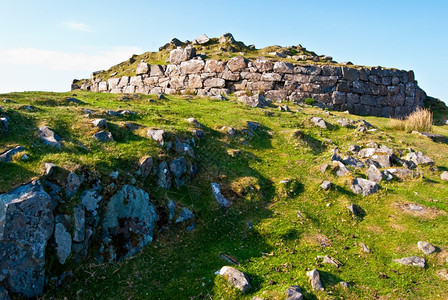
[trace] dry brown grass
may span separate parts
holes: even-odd
[[[430,132],[432,126],[433,120],[433,116],[429,109],[422,108],[418,108],[416,110],[404,119],[390,119],[390,125],[392,129],[409,132],[415,131],[424,132]]]

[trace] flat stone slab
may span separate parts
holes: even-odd
[[[404,265],[415,266],[422,268],[426,267],[425,266],[425,259],[419,257],[413,256],[409,257],[405,257],[400,259],[394,259],[395,263],[396,262]]]

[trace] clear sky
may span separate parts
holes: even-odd
[[[88,78],[92,71],[108,68],[128,58],[133,54],[140,54],[146,51],[157,51],[158,47],[176,37],[182,40],[192,40],[204,33],[211,37],[219,37],[222,33],[231,32],[236,39],[260,48],[270,45],[286,46],[299,44],[319,54],[329,55],[340,62],[349,60],[360,65],[392,67],[408,70],[414,70],[420,86],[430,95],[448,102],[448,0],[404,0],[302,1],[298,0],[256,1],[228,0],[220,1],[172,0],[166,1],[120,0],[98,1],[0,0],[0,92],[40,90],[47,91],[68,91],[73,78]]]

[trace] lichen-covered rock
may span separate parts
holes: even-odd
[[[380,183],[383,178],[383,174],[382,173],[376,166],[372,164],[367,170],[366,173],[368,180],[372,181],[376,183]]]
[[[215,274],[223,276],[227,279],[228,282],[238,289],[243,292],[245,292],[251,289],[252,289],[248,276],[244,273],[232,267],[226,266],[225,266],[215,273]]]
[[[222,195],[221,190],[221,185],[217,183],[211,183],[212,191],[213,195],[218,203],[219,203],[221,207],[226,208],[230,207],[231,203],[231,202]]]
[[[366,179],[360,178],[355,178],[351,187],[351,190],[356,194],[361,194],[364,196],[370,195],[377,192],[379,188],[378,184],[372,181]]]
[[[154,227],[158,216],[157,215],[155,206],[150,202],[149,195],[143,190],[130,185],[125,185],[120,191],[113,195],[107,205],[105,215],[102,223],[104,232],[103,235],[109,238],[111,242],[104,246],[112,247],[115,254],[118,259],[131,256],[138,252],[153,240]]]
[[[247,59],[241,56],[238,56],[231,59],[227,62],[227,66],[231,72],[236,72],[240,71],[248,66],[247,63]]]
[[[58,148],[62,146],[61,144],[61,140],[62,140],[60,137],[46,126],[43,126],[38,129],[38,135],[41,139],[44,144]]]
[[[77,242],[81,242],[84,241],[85,237],[85,224],[86,220],[84,208],[80,205],[75,205],[74,208],[74,230],[73,241]]]
[[[11,293],[26,297],[37,297],[43,292],[45,276],[45,251],[47,243],[53,232],[54,222],[51,200],[50,196],[44,191],[42,186],[37,179],[29,184],[19,187],[7,194],[0,194],[0,244],[0,268],[2,272],[0,275],[0,280],[5,282],[8,288]]]
[[[175,222],[175,223],[179,223],[184,222],[186,221],[194,218],[194,213],[189,209],[184,207]]]
[[[425,259],[419,257],[413,256],[409,257],[405,257],[400,259],[394,259],[395,262],[405,265],[416,266],[422,268],[426,267],[425,266]]]
[[[56,255],[58,259],[58,260],[61,264],[65,264],[65,263],[71,252],[72,239],[70,234],[62,223],[57,223],[55,226],[55,230],[54,234],[56,245]]]
[[[138,64],[136,70],[136,75],[140,75],[147,74],[149,72],[150,68],[150,67],[147,63],[143,62],[142,62]]]

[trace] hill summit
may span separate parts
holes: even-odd
[[[248,46],[236,40],[229,32],[218,38],[210,38],[204,35],[191,41],[182,42],[175,38],[160,48],[158,52],[147,52],[140,55],[134,55],[126,61],[112,67],[108,70],[94,72],[90,79],[73,80],[72,89],[89,90],[95,92],[102,92],[132,94],[136,93],[149,94],[184,94],[222,98],[235,95],[241,101],[253,106],[261,106],[270,101],[289,101],[294,103],[313,102],[318,106],[357,114],[390,117],[404,117],[419,107],[424,106],[426,94],[418,85],[413,72],[387,68],[358,66],[350,63],[338,63],[329,56],[316,54],[299,45],[286,47],[274,46],[258,49],[253,45]]]

